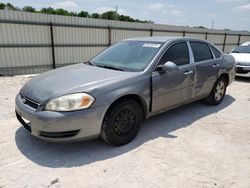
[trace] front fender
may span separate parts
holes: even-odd
[[[148,112],[148,109],[151,97],[150,94],[150,76],[148,76],[144,74],[140,74],[139,76],[134,77],[123,80],[118,81],[110,85],[100,88],[96,89],[95,92],[96,104],[94,105],[101,106],[106,106],[107,108],[116,101],[121,98],[125,96],[131,95],[135,95],[139,97],[146,107]]]

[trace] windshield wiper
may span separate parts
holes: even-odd
[[[83,63],[86,64],[93,66],[97,66],[95,64],[89,61],[87,61],[85,62]]]
[[[120,68],[108,65],[96,65],[94,66],[105,68],[114,70],[125,71],[125,70]]]

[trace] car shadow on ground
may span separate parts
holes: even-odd
[[[243,82],[250,83],[250,78],[246,77],[244,77],[236,76],[235,79],[235,81]]]
[[[161,137],[170,138],[175,139],[174,131],[183,128],[190,126],[194,122],[208,115],[216,113],[232,104],[235,100],[232,96],[226,95],[222,103],[217,106],[212,106],[206,105],[203,101],[199,101],[173,110],[161,114],[153,117],[144,122],[138,135],[131,143],[120,147],[112,147],[105,143],[100,139],[89,141],[73,143],[61,144],[49,143],[38,139],[29,135],[21,126],[16,132],[15,138],[17,146],[21,153],[30,160],[42,166],[53,168],[57,168],[64,167],[68,168],[78,166],[80,166],[94,162],[112,158],[128,152],[149,141]]]

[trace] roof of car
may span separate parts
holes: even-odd
[[[241,46],[249,46],[250,44],[250,42],[246,42],[240,45]]]
[[[185,37],[169,36],[154,36],[152,37],[145,37],[131,38],[123,40],[125,41],[146,41],[151,42],[149,41],[154,42],[165,42],[181,39],[188,40],[192,40],[205,41],[205,40],[194,38],[189,37]]]

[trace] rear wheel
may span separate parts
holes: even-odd
[[[224,77],[220,77],[216,82],[210,94],[206,99],[207,103],[211,105],[217,105],[221,103],[224,97],[226,92],[227,82],[225,78]]]
[[[137,134],[140,128],[141,123],[143,119],[143,115],[142,110],[140,106],[136,101],[132,100],[128,99],[130,100],[124,100],[119,102],[113,106],[108,111],[105,116],[102,127],[101,136],[103,140],[112,145],[113,145],[117,146],[126,144],[130,142]]]

